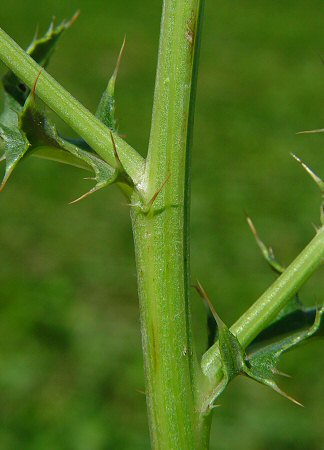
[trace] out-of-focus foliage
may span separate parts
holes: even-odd
[[[20,164],[0,197],[0,448],[6,450],[69,450],[148,449],[143,377],[136,292],[136,279],[128,212],[123,198],[115,189],[104,190],[76,205],[67,205],[85,188],[78,169],[30,158]],[[248,211],[266,242],[271,242],[280,261],[286,266],[313,235],[312,223],[317,223],[320,198],[315,186],[289,155],[293,151],[320,175],[324,173],[323,135],[295,135],[300,130],[322,128],[324,109],[323,25],[324,15],[322,2],[300,0],[280,2],[250,0],[234,2],[207,2],[202,47],[193,156],[192,243],[192,280],[199,278],[212,297],[216,310],[228,325],[275,279],[262,260],[246,225],[243,210]],[[62,20],[81,8],[81,15],[74,27],[63,36],[48,71],[94,112],[112,71],[125,33],[127,42],[116,91],[116,112],[120,132],[144,154],[147,145],[159,27],[161,2],[127,0],[62,2],[51,0],[40,2],[29,0],[0,7],[0,25],[24,47],[30,42],[37,24],[44,32],[53,14]],[[221,398],[222,407],[215,411],[211,448],[219,449],[280,450],[321,449],[323,440],[323,354],[321,341],[284,355],[280,369],[295,376],[282,387],[304,404],[304,409],[296,407],[263,387],[244,379],[233,382]],[[321,303],[324,283],[320,272],[302,291],[303,301],[309,304]],[[193,294],[195,333],[203,350],[205,345],[205,309]],[[70,131],[54,117],[61,132]]]

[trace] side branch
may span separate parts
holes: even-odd
[[[36,93],[44,102],[49,107],[60,117],[77,133],[109,164],[113,167],[117,166],[109,129],[67,91],[52,77],[43,69],[0,28],[0,58],[8,68],[12,70],[31,90],[37,79]],[[118,152],[125,170],[136,185],[141,183],[145,165],[143,158],[129,145],[115,133],[114,138]]]
[[[230,330],[238,339],[244,349],[258,336],[261,331],[267,327],[313,274],[321,265],[324,259],[324,226],[322,226],[312,240],[288,267],[282,274],[249,309],[234,323]],[[207,375],[210,380],[214,380],[219,379],[220,363],[218,343],[216,343],[203,355],[202,366],[203,372]],[[215,385],[215,380],[211,383]]]

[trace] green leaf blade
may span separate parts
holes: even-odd
[[[125,37],[120,51],[117,61],[114,72],[109,81],[106,89],[102,95],[101,99],[96,112],[96,116],[100,119],[103,124],[113,131],[117,131],[117,122],[115,116],[115,86],[121,61],[125,47],[126,39]]]

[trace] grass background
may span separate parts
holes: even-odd
[[[66,204],[87,190],[82,171],[31,158],[19,166],[0,198],[0,450],[68,450],[149,449],[144,396],[139,392],[144,389],[134,260],[128,210],[121,195],[113,188],[102,191],[75,206]],[[296,136],[298,130],[324,127],[324,68],[320,59],[324,56],[323,28],[324,14],[322,0],[288,0],[281,2],[248,0],[223,2],[207,0],[202,47],[193,153],[192,240],[192,277],[203,282],[224,322],[231,324],[275,278],[262,260],[245,223],[243,211],[248,211],[266,242],[272,245],[283,263],[288,264],[314,235],[312,223],[317,223],[320,198],[315,186],[288,153],[295,152],[320,174],[324,174],[323,155],[324,135]],[[0,25],[23,46],[27,47],[37,25],[44,32],[53,14],[62,20],[80,9],[82,14],[74,26],[63,38],[48,70],[73,94],[93,112],[112,70],[123,36],[127,33],[127,45],[117,88],[117,105],[121,132],[126,134],[128,141],[145,155],[148,140],[161,7],[161,1],[110,0],[16,1],[0,6]],[[294,376],[293,380],[280,382],[282,386],[305,405],[305,409],[298,408],[263,387],[244,379],[234,381],[221,400],[222,407],[215,411],[211,449],[288,450],[323,450],[324,434],[323,370],[324,366],[322,342],[315,342],[285,356],[281,368]],[[321,303],[324,284],[322,270],[302,289],[305,303]],[[192,297],[195,333],[202,349],[205,337],[204,309],[193,292]]]

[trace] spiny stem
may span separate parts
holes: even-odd
[[[145,177],[145,202],[150,208],[149,214],[139,207],[132,210],[138,276],[148,412],[153,449],[202,450],[208,447],[208,433],[198,419],[195,402],[197,385],[195,352],[193,346],[188,291],[189,257],[188,253],[189,167],[189,151],[194,101],[195,80],[202,0],[165,0],[163,6],[158,64],[155,88],[151,131]]]
[[[323,263],[324,259],[324,227],[322,227],[311,241],[283,273],[261,297],[249,308],[247,312],[240,317],[230,329],[237,337],[245,349],[251,342],[277,315],[287,304],[304,284]]]
[[[270,324],[317,269],[323,264],[324,258],[324,227],[322,227],[311,241],[282,274],[265,292],[233,325],[230,330],[238,339],[244,349],[257,337],[260,332]],[[215,382],[221,378],[220,355],[217,342],[204,354],[202,361],[202,368],[204,373],[210,379],[210,383],[203,401],[207,406],[206,396],[212,396],[213,389],[217,388]]]

